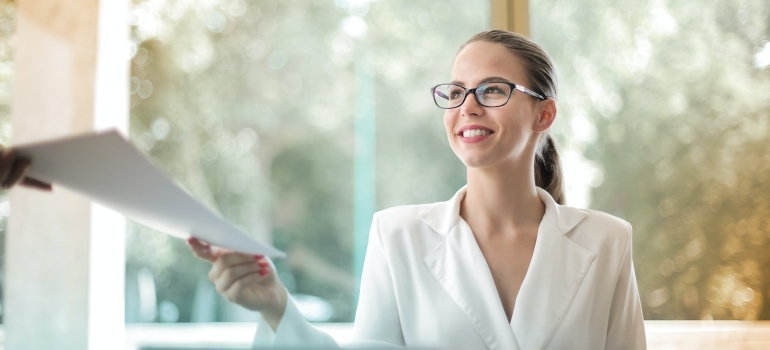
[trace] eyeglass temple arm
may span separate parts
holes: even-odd
[[[514,88],[533,97],[537,98],[541,100],[545,100],[546,98],[538,93],[535,92],[525,87],[520,86],[518,85],[514,85]]]
[[[439,91],[434,88],[432,89],[434,94],[435,95],[436,95],[447,100],[449,100],[449,97],[440,91]]]

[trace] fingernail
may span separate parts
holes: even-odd
[[[254,255],[254,258],[258,260],[264,258],[264,255]]]
[[[264,270],[260,270],[259,272],[260,276],[264,276],[263,277],[267,275],[268,274],[268,270],[262,269]]]

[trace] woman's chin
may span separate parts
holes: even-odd
[[[465,166],[469,168],[484,168],[489,166],[493,163],[488,156],[480,155],[466,155],[468,154],[462,156],[458,156]]]
[[[466,167],[473,168],[482,168],[490,165],[498,160],[499,156],[498,152],[494,148],[489,145],[471,144],[462,143],[458,141],[456,144],[452,144],[452,149],[456,156],[463,162]]]

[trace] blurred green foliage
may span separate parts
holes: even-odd
[[[449,79],[450,64],[460,43],[487,26],[488,2],[462,1],[228,0],[197,1],[135,0],[132,10],[131,139],[192,194],[253,235],[289,251],[289,259],[276,261],[280,275],[292,292],[319,296],[333,305],[335,321],[351,321],[354,309],[353,220],[354,117],[356,65],[368,65],[375,73],[377,208],[446,199],[464,183],[464,169],[446,145],[440,112],[432,104],[426,88]],[[552,55],[561,81],[560,118],[553,130],[564,149],[569,201],[621,216],[634,224],[634,259],[645,315],[649,319],[770,319],[770,151],[770,2],[758,0],[663,1],[530,0],[532,37]],[[202,297],[208,265],[194,259],[182,241],[130,223],[128,232],[127,279],[134,279],[142,268],[153,274],[159,302],[178,306],[178,321],[244,320],[226,301]],[[8,143],[11,133],[9,120],[13,74],[13,4],[0,4],[0,142]],[[9,209],[5,196],[0,197],[0,246]],[[127,320],[138,321],[135,302],[127,301]],[[200,302],[213,304],[213,316],[200,309]]]
[[[355,305],[356,279],[354,273],[354,165],[356,142],[354,128],[356,99],[361,97],[356,84],[357,66],[373,72],[376,152],[376,208],[446,199],[464,183],[464,169],[446,144],[440,110],[434,107],[427,88],[449,78],[450,64],[461,42],[487,27],[487,1],[416,2],[412,1],[226,1],[204,2],[136,1],[132,10],[134,52],[131,83],[131,139],[187,189],[244,230],[289,252],[288,258],[275,263],[290,292],[319,296],[330,303],[334,311],[331,321],[352,321]],[[129,232],[128,263],[129,275],[145,266],[164,284],[157,283],[158,300],[170,300],[180,307],[180,322],[189,320],[198,277],[206,275],[207,264],[193,260],[184,243],[133,225]],[[220,313],[218,320],[236,320]]]
[[[532,2],[533,37],[556,59],[562,86],[562,115],[574,123],[560,122],[558,136],[573,147],[579,147],[586,158],[600,167],[601,179],[591,193],[593,207],[622,217],[634,224],[634,260],[646,319],[770,319],[770,117],[770,2],[749,0],[725,1],[664,1],[551,0]],[[592,126],[588,133],[573,121],[575,116],[588,119]]]

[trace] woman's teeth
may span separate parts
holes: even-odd
[[[485,130],[477,129],[475,130],[464,130],[462,136],[465,137],[470,137],[481,136],[490,134],[490,130]]]

